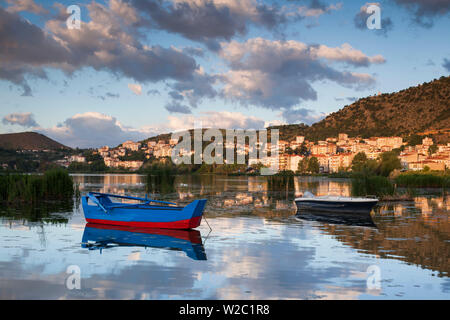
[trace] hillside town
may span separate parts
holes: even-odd
[[[436,145],[430,149],[434,145],[432,139],[426,137],[422,139],[422,143],[414,146],[408,146],[401,137],[372,137],[367,139],[355,138],[349,138],[347,134],[342,133],[336,138],[328,138],[324,141],[319,141],[316,143],[305,141],[303,136],[298,136],[295,141],[290,142],[280,141],[280,170],[286,170],[297,171],[299,162],[306,156],[287,153],[287,149],[296,150],[304,141],[309,151],[309,157],[317,158],[320,168],[320,172],[327,173],[333,173],[343,170],[349,170],[355,155],[361,152],[365,153],[368,159],[376,160],[381,157],[381,153],[397,149],[401,150],[399,156],[403,169],[408,170],[423,170],[426,166],[431,170],[435,170],[442,171],[450,167],[450,142],[445,145]]]
[[[382,153],[394,150],[400,150],[399,156],[403,169],[412,171],[421,170],[427,167],[431,170],[443,171],[450,168],[450,144],[435,144],[431,138],[427,137],[422,138],[421,144],[411,146],[400,137],[396,136],[386,137],[373,137],[365,139],[357,137],[350,137],[344,132],[335,137],[330,137],[323,141],[313,142],[306,140],[304,136],[298,136],[292,141],[278,140],[278,163],[280,171],[287,170],[298,171],[299,164],[303,159],[315,157],[319,162],[319,173],[333,173],[350,170],[354,156],[362,151],[370,159],[379,159]],[[146,143],[126,141],[116,148],[105,146],[93,151],[101,157],[108,168],[117,169],[125,169],[131,171],[137,171],[143,166],[144,162],[149,160],[164,161],[171,156],[174,147],[179,142],[172,139],[168,141],[161,140],[157,141],[150,141]],[[249,159],[248,166],[260,164],[267,167],[272,166],[275,158],[268,156],[261,159]],[[81,155],[75,155],[65,159],[65,163],[79,162],[83,163],[87,160]],[[242,152],[248,155],[250,148],[247,144]],[[274,146],[268,144],[268,150],[274,150]],[[226,142],[225,148],[229,147]],[[194,151],[190,151],[191,156]]]

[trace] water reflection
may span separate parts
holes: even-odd
[[[366,227],[377,228],[370,214],[357,214],[324,212],[302,212],[296,214],[296,218],[303,220],[315,221],[324,223],[333,224],[337,224],[351,226],[357,226]]]
[[[373,218],[378,228],[377,231],[352,229],[331,225],[321,225],[321,230],[327,234],[331,234],[344,243],[362,252],[375,255],[381,258],[401,260],[436,272],[439,277],[448,277],[450,273],[450,228],[449,211],[445,209],[450,200],[449,195],[439,197],[419,197],[413,202],[391,203],[382,203],[377,209]]]
[[[99,250],[100,252],[104,249],[115,247],[145,247],[160,248],[185,252],[188,257],[195,260],[207,260],[200,232],[196,230],[179,230],[161,229],[139,228],[103,225],[88,223],[85,227],[82,240],[82,247],[91,250]]]
[[[77,205],[38,215],[18,209],[0,208],[0,298],[7,299],[39,298],[52,299],[76,298],[101,299],[310,299],[364,299],[371,298],[448,299],[450,291],[450,223],[449,219],[450,197],[439,190],[427,192],[418,191],[415,201],[403,202],[380,202],[370,216],[377,228],[321,219],[296,219],[295,193],[309,190],[316,194],[349,195],[350,183],[344,179],[298,177],[294,180],[295,192],[269,192],[265,177],[238,177],[190,175],[176,177],[174,192],[161,196],[161,200],[174,201],[183,205],[197,198],[208,198],[205,215],[213,230],[206,242],[196,243],[191,236],[178,237],[130,230],[95,228],[86,225],[82,212]],[[74,177],[82,192],[94,191],[145,196],[145,177],[138,175],[79,175]],[[82,273],[82,291],[69,291],[65,286],[67,265],[79,265]],[[381,270],[381,290],[374,292],[366,289],[367,267],[377,265]],[[203,222],[198,229],[205,236],[210,229]],[[194,249],[201,246],[207,250],[207,260],[200,261],[205,251]],[[91,250],[80,247],[82,242],[92,243]],[[58,223],[49,223],[54,217]]]
[[[68,201],[47,201],[35,204],[27,204],[23,203],[0,206],[0,216],[5,223],[26,225],[34,222],[52,224],[63,224],[68,222],[70,217],[73,213],[75,207],[79,206],[79,200],[75,200]]]
[[[380,202],[370,216],[329,216],[313,213],[296,217],[305,220],[320,222],[319,229],[325,234],[330,234],[343,243],[364,252],[386,258],[398,259],[436,271],[443,275],[448,275],[450,263],[450,249],[449,251],[450,227],[448,213],[450,209],[450,197],[446,194],[429,194],[416,197],[414,202]],[[323,177],[295,177],[294,182],[295,192],[269,192],[266,178],[261,176],[249,177],[233,177],[210,175],[189,175],[176,177],[175,192],[164,196],[162,200],[188,202],[193,198],[204,197],[209,199],[204,213],[209,218],[249,216],[259,217],[269,222],[274,221],[289,224],[296,220],[291,218],[297,213],[293,199],[300,193],[308,190],[317,195],[333,195],[350,196],[351,184],[347,179],[330,179]],[[124,193],[144,193],[143,187],[139,190],[136,186],[143,185],[146,177],[135,175],[109,178],[105,177],[82,176],[81,189],[85,185],[89,189],[98,184],[102,186],[104,192],[116,191]],[[372,232],[354,227],[372,227]],[[95,179],[100,179],[96,184]]]

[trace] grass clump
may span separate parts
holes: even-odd
[[[414,188],[450,188],[450,175],[442,173],[420,172],[410,172],[408,173],[403,173],[396,177],[395,182],[399,187]]]
[[[394,195],[395,190],[394,186],[388,178],[381,176],[373,176],[359,175],[355,175],[352,179],[352,196],[358,196],[375,195],[379,197],[390,196]]]
[[[290,191],[294,190],[294,173],[291,171],[283,171],[268,177],[268,189],[271,191]]]
[[[165,194],[175,192],[175,182],[176,176],[172,168],[165,166],[159,166],[161,167],[154,166],[151,170],[147,172],[146,183],[146,189],[148,193],[156,193]]]
[[[60,169],[53,169],[46,172],[42,175],[16,174],[12,174],[0,175],[0,202],[25,202],[34,203],[43,200],[61,200],[72,199],[75,194],[80,194],[76,186],[74,189],[74,184],[72,179],[69,175],[67,171]]]

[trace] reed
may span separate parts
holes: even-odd
[[[34,203],[43,200],[61,200],[72,199],[74,195],[79,194],[78,186],[74,186],[72,178],[65,170],[59,169],[53,169],[46,172],[42,175],[14,174],[0,175],[0,202],[27,202]]]
[[[167,167],[161,167],[159,168],[155,168],[148,172],[147,175],[146,188],[148,193],[156,193],[165,194],[175,192],[175,181],[176,177],[172,169]]]
[[[399,187],[414,188],[450,188],[450,175],[441,174],[425,173],[403,173],[396,177],[395,182]]]
[[[294,189],[294,173],[292,172],[284,171],[268,177],[268,189],[271,191],[293,191]]]
[[[375,195],[379,197],[388,196],[394,195],[395,190],[394,186],[388,178],[381,176],[354,175],[352,178],[352,196],[358,196]]]
[[[15,202],[3,207],[0,211],[0,217],[4,217],[18,221],[41,222],[47,224],[65,224],[69,220],[66,214],[61,214],[61,212],[72,212],[74,207],[75,202],[73,198],[68,200],[58,201],[44,201],[37,203]]]

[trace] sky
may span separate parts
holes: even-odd
[[[358,99],[379,93],[391,93],[450,74],[450,0],[396,0],[375,2],[331,0],[106,0],[74,1],[0,0],[0,133],[31,131],[40,132],[70,147],[116,146],[126,140],[141,140],[157,134],[198,127],[261,129],[270,125],[300,123],[312,124]]]

